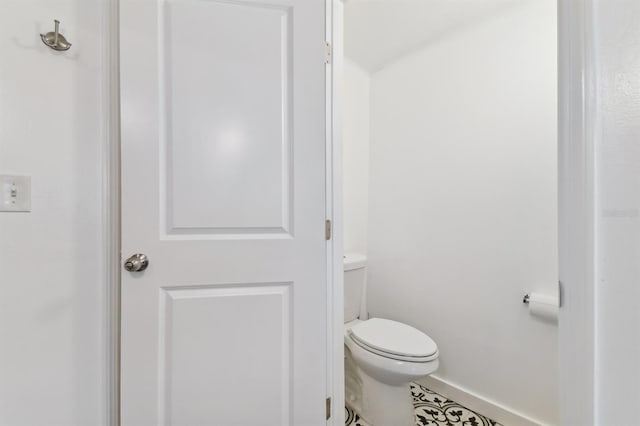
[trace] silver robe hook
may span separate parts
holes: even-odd
[[[60,22],[58,20],[54,20],[55,26],[55,30],[51,32],[44,34],[40,34],[42,40],[44,44],[53,49],[57,51],[66,51],[71,47],[71,43],[67,41],[63,35],[59,33],[59,26]]]

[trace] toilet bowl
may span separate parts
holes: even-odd
[[[376,318],[360,320],[368,315],[363,297],[366,280],[366,256],[352,253],[344,256],[344,306],[345,380],[345,402],[365,421],[373,426],[405,426],[415,425],[410,383],[434,372],[438,367],[438,348],[434,341],[424,333],[406,324],[386,319]]]
[[[398,426],[415,424],[410,388],[410,382],[433,373],[438,367],[438,350],[436,344],[425,334],[414,328],[400,322],[377,318],[373,318],[365,321],[355,320],[345,324],[345,349],[346,402],[365,421],[374,426]]]

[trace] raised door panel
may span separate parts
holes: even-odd
[[[159,353],[158,374],[160,386],[158,402],[160,425],[165,426],[214,424],[219,425],[289,425],[291,409],[291,312],[290,283],[238,284],[217,286],[171,287],[161,289],[159,316]]]
[[[230,235],[287,234],[291,232],[292,165],[291,56],[291,9],[285,6],[235,1],[197,0],[166,0],[161,3],[159,22],[160,120],[163,157],[161,168],[164,183],[161,193],[164,199],[164,231],[169,235]]]

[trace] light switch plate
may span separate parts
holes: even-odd
[[[0,212],[31,212],[31,180],[30,176],[0,175]]]

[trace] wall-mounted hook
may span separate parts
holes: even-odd
[[[66,51],[71,47],[71,43],[69,43],[63,35],[59,33],[59,26],[60,22],[58,20],[54,20],[55,24],[55,29],[53,32],[49,32],[45,34],[40,34],[42,40],[44,44],[53,49],[59,51]]]

